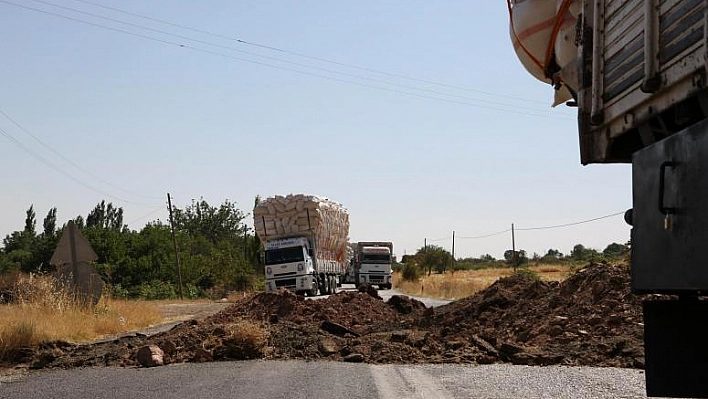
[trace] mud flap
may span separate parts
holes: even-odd
[[[677,397],[708,398],[708,322],[708,301],[687,300],[678,300],[645,301],[643,304],[646,381],[646,391],[648,397]]]

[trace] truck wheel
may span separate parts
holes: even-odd
[[[325,276],[325,278],[322,278],[320,283],[319,290],[322,295],[328,295],[329,285],[327,280]]]
[[[330,276],[331,282],[330,287],[331,285],[331,294],[336,294],[337,290],[337,285],[336,276]]]

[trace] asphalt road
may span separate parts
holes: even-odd
[[[45,371],[0,379],[0,399],[35,399],[58,398],[86,399],[105,398],[125,399],[170,398],[245,398],[262,399],[285,398],[291,399],[376,398],[388,399],[417,398],[433,399],[438,398],[534,398],[575,399],[644,398],[644,375],[642,371],[631,369],[602,368],[538,367],[503,365],[375,365],[334,362],[274,361],[244,361],[194,364],[178,364],[155,368],[97,368]]]
[[[389,290],[378,290],[378,294],[384,301],[388,301],[393,295],[405,295],[420,301],[424,303],[427,307],[431,307],[440,306],[451,302],[451,301],[442,299],[434,298],[412,296],[401,292],[395,289],[391,289]],[[355,291],[356,289],[353,284],[343,284],[339,290],[350,291]],[[327,296],[318,296],[317,298],[324,298]]]

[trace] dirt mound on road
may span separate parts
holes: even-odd
[[[501,279],[488,288],[470,297],[435,308],[427,308],[420,302],[405,296],[395,296],[385,303],[374,293],[343,292],[318,300],[305,299],[286,291],[250,294],[209,318],[184,322],[169,331],[148,337],[137,335],[99,344],[78,346],[60,342],[48,343],[25,353],[19,360],[35,368],[109,365],[138,366],[137,349],[147,345],[157,345],[164,353],[164,363],[250,358],[326,360],[378,363],[483,363],[507,362],[534,365],[558,364],[600,366],[643,367],[641,298],[630,293],[627,267],[594,264],[588,266],[561,283],[540,281],[528,275],[520,274]]]
[[[627,267],[596,264],[582,269],[561,283],[540,281],[521,273],[501,280],[475,295],[435,309],[435,314],[422,320],[424,325],[428,325],[438,341],[457,341],[472,338],[479,348],[485,349],[488,356],[483,361],[501,360],[524,364],[560,364],[629,367],[643,367],[643,331],[641,303],[642,298],[631,293],[629,274]]]

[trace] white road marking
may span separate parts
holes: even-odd
[[[431,399],[451,399],[455,397],[443,387],[440,384],[438,380],[419,368],[408,366],[391,366],[371,365],[370,370],[374,380],[380,399],[397,399],[408,398]]]

